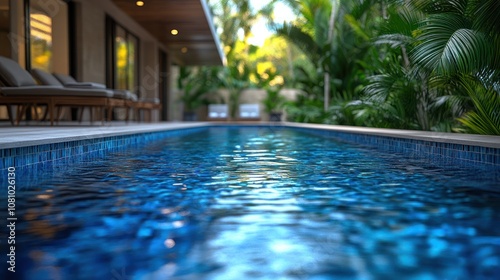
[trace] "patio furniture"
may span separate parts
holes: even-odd
[[[127,109],[126,118],[128,122],[129,110],[133,109],[135,114],[140,122],[140,115],[141,111],[147,111],[150,122],[152,119],[152,111],[161,109],[160,99],[156,98],[138,98],[137,95],[127,90],[112,89],[116,97],[121,98],[125,100],[125,106]],[[53,76],[62,84],[67,87],[76,88],[84,88],[88,87],[95,88],[100,88],[98,87],[106,88],[106,86],[102,84],[85,82],[78,82],[71,76],[58,73],[54,73]]]
[[[209,104],[208,107],[208,120],[215,120],[219,121],[223,120],[227,120],[228,116],[228,105],[226,104]]]
[[[46,112],[50,117],[50,125],[54,124],[55,117],[54,113],[55,109],[64,106],[70,106],[83,107],[87,106],[110,110],[117,105],[117,100],[113,98],[113,92],[103,89],[83,89],[79,88],[71,89],[60,86],[43,86],[37,85],[30,73],[20,67],[18,63],[8,58],[0,56],[0,79],[2,86],[0,89],[0,105],[6,105],[8,111],[9,119],[12,125],[18,125],[24,112],[30,107],[41,105],[46,106]],[[15,119],[12,113],[12,105],[19,106]],[[104,121],[103,117],[100,121]]]
[[[129,110],[131,106],[128,101],[134,99],[131,93],[127,91],[117,90],[111,89],[107,89],[105,85],[97,83],[89,82],[77,82],[71,77],[67,75],[59,74],[51,74],[41,69],[33,68],[31,72],[33,76],[40,84],[50,86],[57,86],[71,89],[82,90],[105,90],[113,92],[113,108],[126,108],[126,114],[125,118],[127,122],[129,118]],[[110,112],[109,110],[107,120],[111,120],[112,112],[112,108]],[[80,112],[79,119],[81,122],[84,107]],[[92,120],[92,111],[90,107],[91,118]]]
[[[239,120],[242,121],[259,121],[261,120],[259,104],[240,104],[239,107]]]

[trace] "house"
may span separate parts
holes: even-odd
[[[224,65],[225,59],[213,23],[212,18],[205,0],[146,0],[142,1],[126,0],[0,0],[0,56],[12,58],[28,71],[34,68],[40,68],[46,71],[71,75],[80,81],[92,82],[104,84],[109,88],[126,89],[143,98],[158,99],[163,108],[154,115],[154,120],[172,120],[171,108],[176,105],[170,93],[175,77],[175,68],[180,65]],[[7,115],[5,106],[0,106],[0,119],[7,120]]]

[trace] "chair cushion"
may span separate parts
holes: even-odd
[[[63,85],[74,83],[78,83],[74,78],[68,75],[66,75],[58,73],[53,73],[54,77],[60,81]]]
[[[115,98],[124,99],[129,99],[130,94],[131,93],[125,90],[113,90],[114,96]]]
[[[34,100],[38,96],[63,96],[88,97],[113,97],[113,92],[108,90],[102,90],[72,89],[62,87],[54,86],[27,86],[25,87],[4,87],[0,88],[1,93],[6,96],[32,96]]]
[[[51,74],[40,69],[39,69],[36,68],[31,70],[32,75],[42,84],[44,85],[55,86],[62,86],[62,83]]]
[[[26,86],[24,87],[4,87],[0,88],[0,92],[5,96],[33,96],[33,99],[36,99],[36,96],[49,96],[60,95],[63,88],[62,86]]]
[[[0,56],[0,78],[5,86],[10,87],[33,86],[37,85],[32,76],[25,70],[20,67],[18,63],[8,58]]]
[[[222,118],[227,118],[228,112],[228,105],[224,104],[209,104],[208,109],[208,117],[213,119]]]
[[[259,104],[240,104],[239,109],[240,114],[240,118],[259,118],[260,116],[260,111]]]
[[[150,103],[159,104],[160,102],[159,98],[141,98],[137,101],[141,102]]]
[[[64,84],[64,86],[72,88],[97,89],[106,89],[106,87],[104,84],[88,82],[77,82],[73,83],[68,83]]]

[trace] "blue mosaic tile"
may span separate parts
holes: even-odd
[[[433,159],[440,160],[444,159],[451,160],[453,164],[475,165],[479,164],[500,165],[500,149],[493,148],[450,143],[434,142],[421,140],[409,139],[381,136],[367,135],[327,130],[321,130],[305,128],[293,128],[333,138],[339,141],[358,144],[376,148],[385,151],[395,153],[401,153],[420,157],[424,156]]]

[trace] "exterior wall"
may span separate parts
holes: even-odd
[[[104,10],[94,3],[96,1],[80,1],[77,6],[77,21],[76,25],[77,39],[77,74],[75,78],[80,81],[95,82],[105,84],[106,82],[106,56],[105,33],[105,14]]]
[[[180,95],[180,91],[177,87],[177,80],[179,73],[179,66],[170,66],[169,85],[169,89],[170,93],[169,98],[168,119],[174,121],[181,121],[182,119],[183,108],[182,104],[179,100]]]
[[[11,45],[11,58],[16,61],[24,68],[26,63],[25,56],[25,44],[26,42],[24,38],[24,9],[22,1],[10,0],[10,26],[9,41]]]
[[[62,4],[58,7],[60,8],[55,8],[53,15],[52,34],[53,38],[53,42],[69,42],[68,35],[68,10],[66,5]],[[61,44],[53,43],[52,47],[53,55],[53,63],[52,67],[53,72],[62,73],[69,73],[69,44]]]

